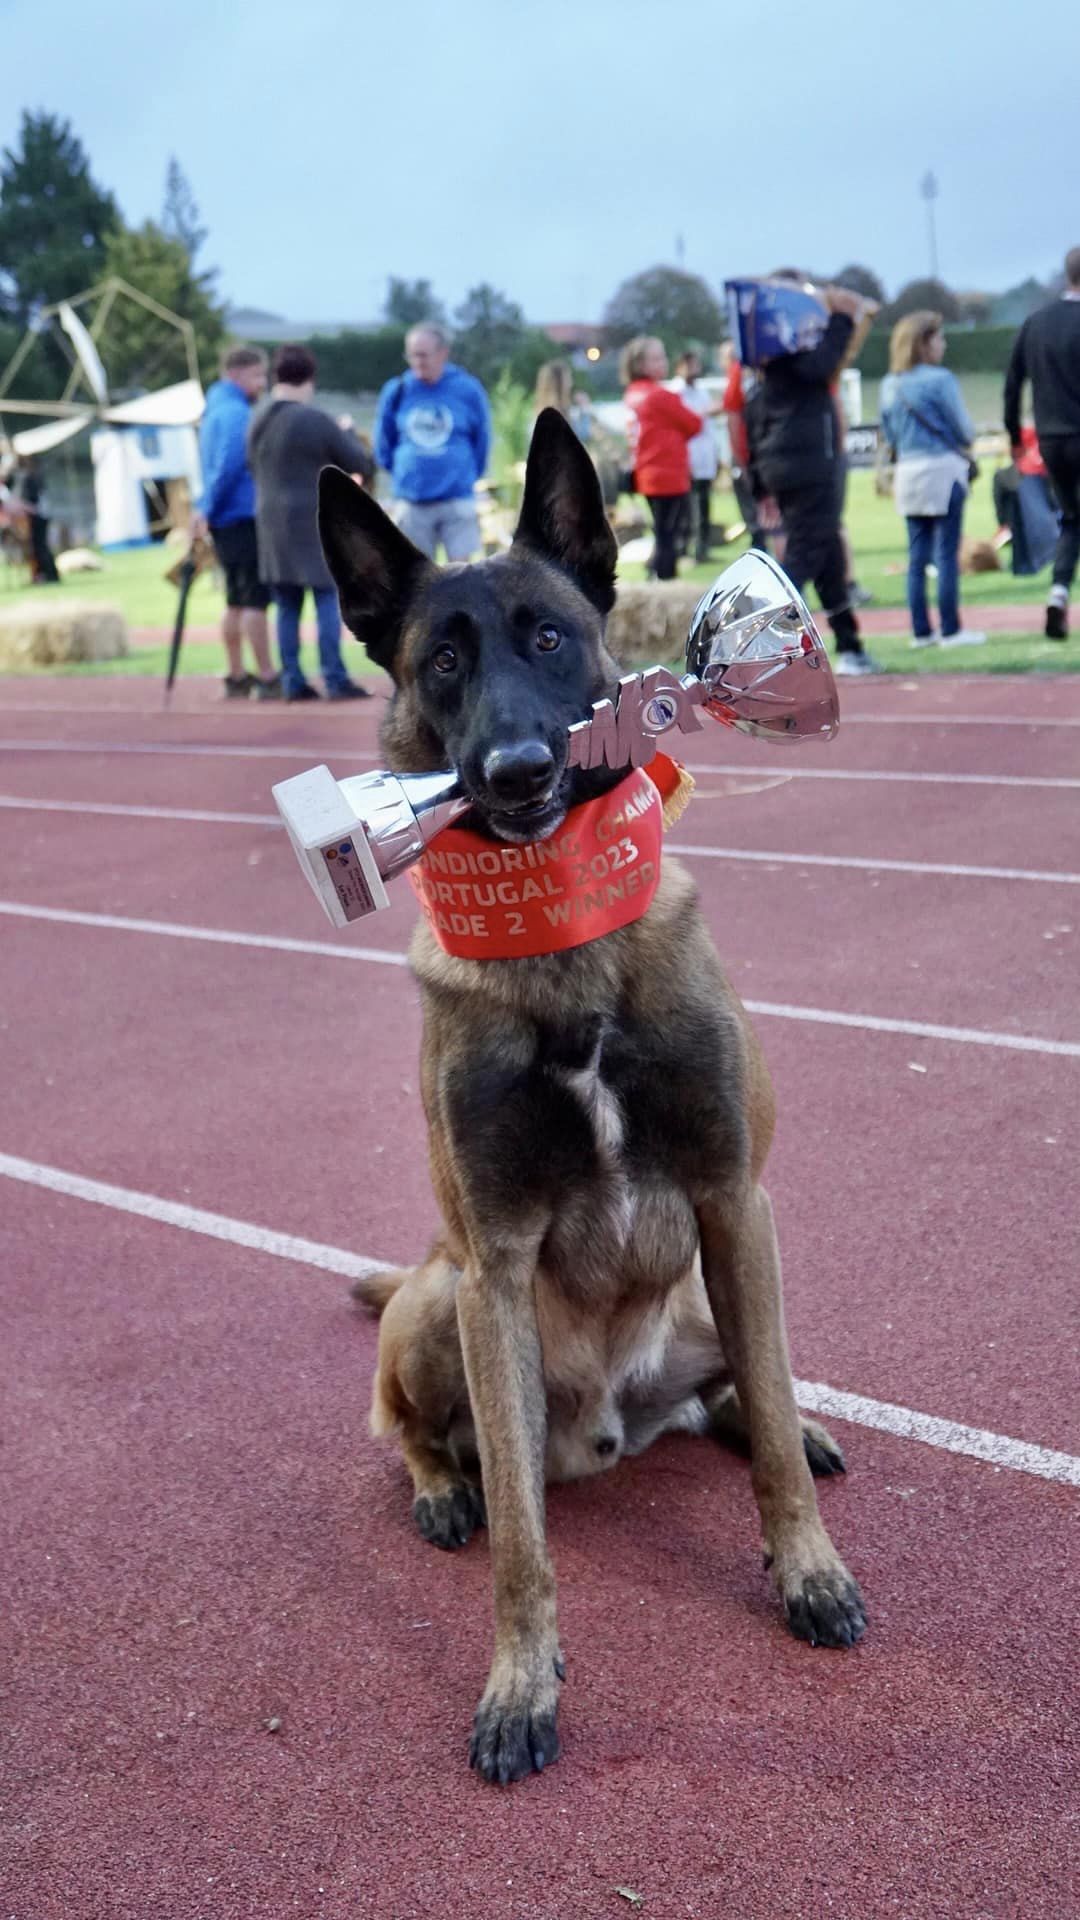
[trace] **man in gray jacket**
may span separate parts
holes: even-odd
[[[275,353],[271,398],[253,419],[248,438],[248,459],[255,482],[259,570],[275,601],[283,696],[288,702],[318,698],[300,663],[300,622],[305,592],[312,591],[316,609],[320,667],[328,700],[368,697],[366,689],[351,680],[341,658],[341,619],[337,593],[323,556],[317,526],[317,481],[321,467],[335,464],[365,484],[373,475],[375,465],[365,445],[350,431],[312,403],[317,371],[315,357],[301,345],[284,345]]]

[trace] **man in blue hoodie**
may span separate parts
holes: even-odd
[[[390,473],[397,506],[395,517],[404,534],[433,560],[441,543],[449,560],[468,560],[482,547],[474,494],[475,482],[484,474],[492,435],[487,397],[479,381],[449,360],[449,339],[441,327],[432,321],[410,329],[405,344],[409,371],[388,382],[380,392],[375,429],[375,454],[378,464]]]
[[[246,440],[253,406],[267,387],[267,359],[261,348],[239,345],[229,348],[223,357],[221,378],[209,387],[199,436],[204,489],[192,531],[208,529],[225,576],[226,606],[222,629],[228,665],[225,687],[226,697],[280,698],[281,681],[272,664],[266,611],[270,598],[269,588],[260,581],[255,520],[255,486],[247,463]],[[255,676],[245,670],[243,644],[246,635],[258,668]]]

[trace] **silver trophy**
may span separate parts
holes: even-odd
[[[702,732],[702,712],[734,729],[772,740],[831,739],[838,725],[838,700],[827,654],[805,603],[774,560],[756,550],[739,557],[704,594],[692,617],[686,650],[687,673],[680,677],[660,665],[620,678],[614,698],[595,703],[589,716],[569,728],[569,766],[635,768],[649,764],[667,734]],[[453,772],[399,776],[383,771],[337,780],[324,765],[274,786],[273,795],[303,869],[333,925],[343,927],[389,905],[385,884],[416,862],[432,839],[466,813],[471,805]]]

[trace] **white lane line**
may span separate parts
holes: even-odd
[[[872,872],[894,872],[933,876],[1080,885],[1080,873],[887,859],[717,847],[667,841],[667,851],[682,857],[783,865],[847,869]],[[237,824],[281,829],[282,822],[277,814],[200,810],[90,801],[44,799],[0,794],[0,809],[111,816],[200,823]]]
[[[862,782],[903,783],[1037,789],[1080,789],[1080,777],[1016,776],[986,774],[884,770],[855,770],[785,765],[782,770],[784,778]],[[752,777],[759,769],[750,763],[695,763],[687,761],[686,770],[695,775],[736,775],[743,778]]]
[[[956,1027],[932,1023],[862,1014],[850,1014],[831,1010],[745,999],[744,1004],[748,1011],[763,1016],[856,1029],[863,1031],[886,1033],[1070,1058],[1080,1058],[1080,1043],[1054,1041],[1034,1036]]]
[[[249,746],[172,743],[118,743],[57,740],[31,741],[0,739],[0,752],[87,754],[133,754],[194,756],[218,758],[241,757],[273,759],[298,758],[315,764],[321,746]],[[1024,776],[966,773],[882,770],[855,770],[793,766],[786,760],[782,770],[774,759],[773,766],[784,779],[800,779],[1070,790],[1080,789],[1080,777]],[[734,775],[744,778],[762,774],[758,763],[749,761],[741,763],[685,763],[688,771],[696,775]],[[341,749],[334,756],[356,762],[374,762],[377,758],[376,752]],[[329,753],[329,743],[322,742],[322,751]]]
[[[772,864],[908,873],[932,876],[1034,881],[1045,883],[1080,884],[1080,873],[1058,872],[1047,870],[936,863],[850,856],[844,857],[691,845],[686,843],[666,842],[666,850],[679,856]]]
[[[388,1263],[148,1194],[94,1180],[38,1162],[0,1152],[0,1176],[63,1195],[129,1213],[356,1280],[383,1269]],[[1023,1441],[815,1383],[795,1381],[797,1399],[804,1408],[972,1458],[1064,1484],[1080,1486],[1080,1458]]]
[[[88,802],[51,799],[28,799],[20,796],[0,794],[0,809],[62,813],[66,814],[115,816],[155,820],[169,820],[207,824],[240,824],[280,828],[283,824],[279,815],[225,811],[214,811],[138,805],[97,801]]]
[[[83,912],[0,900],[0,915],[104,929],[307,954],[343,960],[407,966],[407,953],[298,939]],[[937,1040],[1060,1057],[1080,1058],[1080,1042],[1057,1041],[1028,1035],[955,1027],[933,1023],[747,999],[743,1002],[749,1012],[766,1017]]]
[[[221,758],[228,757],[270,759],[297,758],[317,764],[320,746],[218,745],[199,743],[143,742],[90,742],[79,740],[38,740],[34,741],[1,739],[0,750],[5,752],[122,755],[167,755]],[[357,750],[350,747],[347,751],[349,761],[370,762],[377,758],[374,752]],[[320,745],[324,752],[329,752],[329,742]]]
[[[88,714],[124,719],[131,717],[145,718],[208,721],[225,720],[243,725],[250,723],[254,730],[265,724],[267,716],[261,704],[254,702],[238,710],[236,702],[222,700],[219,705],[189,707],[176,701],[167,708],[163,704],[123,705],[103,703],[26,702],[11,698],[0,677],[0,690],[3,694],[5,711],[10,714],[81,715]],[[345,716],[338,704],[326,703],[315,712],[307,706],[304,719],[326,718],[331,725],[340,724]]]
[[[888,725],[957,726],[1009,726],[1039,729],[1053,727],[1080,728],[1080,717],[1027,717],[1019,715],[962,715],[923,713],[898,714],[864,713],[855,714],[845,713],[842,722],[843,726],[867,724]]]
[[[806,1410],[872,1428],[1001,1467],[1080,1487],[1080,1458],[991,1432],[829,1387],[825,1384],[794,1380],[797,1402]]]
[[[221,944],[232,945],[399,966],[407,966],[407,954],[390,950],[337,946],[331,943],[192,926],[180,924],[26,905],[0,900],[0,914],[13,917]]]
[[[368,1259],[344,1250],[147,1194],[89,1179],[61,1169],[0,1153],[0,1175],[66,1195],[119,1210],[352,1278],[363,1278],[386,1267],[387,1263]]]

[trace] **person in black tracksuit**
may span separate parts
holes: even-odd
[[[863,648],[849,594],[846,559],[840,531],[842,449],[831,385],[841,366],[862,310],[859,297],[842,289],[828,289],[830,316],[822,339],[816,348],[774,358],[764,366],[758,387],[746,410],[755,492],[776,497],[786,537],[783,567],[799,590],[811,579],[836,639],[838,672],[864,673],[878,670]]]
[[[1066,289],[1062,298],[1032,314],[1022,326],[1013,347],[1005,382],[1004,403],[1005,426],[1015,458],[1021,453],[1021,398],[1025,379],[1031,382],[1036,430],[1040,450],[1061,510],[1060,532],[1053,564],[1053,581],[1047,605],[1045,631],[1048,639],[1067,640],[1069,595],[1080,558],[1080,247],[1072,249],[1066,258]]]

